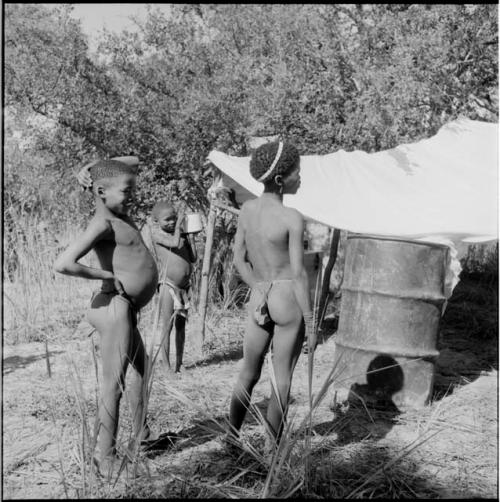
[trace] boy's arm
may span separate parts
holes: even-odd
[[[179,247],[180,241],[180,231],[175,230],[174,234],[169,234],[165,232],[158,229],[153,230],[153,237],[154,243],[169,248],[175,248]]]
[[[93,219],[85,231],[59,256],[54,264],[55,271],[63,274],[90,279],[101,280],[115,279],[113,272],[105,270],[89,267],[78,263],[78,260],[84,256],[92,249],[98,241],[102,240],[105,236],[110,234],[111,229],[107,220],[97,219]]]
[[[304,223],[302,215],[296,211],[292,211],[295,214],[291,214],[289,230],[289,251],[290,263],[293,276],[293,287],[297,301],[304,315],[312,313],[308,276],[304,264],[303,238],[304,232]]]
[[[181,243],[181,229],[184,218],[184,213],[178,215],[174,232],[173,234],[169,234],[163,231],[158,228],[154,228],[153,235],[153,239],[155,243],[169,248],[179,248]]]
[[[305,334],[310,350],[313,351],[316,346],[316,332],[314,315],[312,311],[308,276],[304,264],[303,238],[304,234],[304,221],[302,215],[294,210],[291,215],[289,231],[289,251],[290,261],[293,277],[293,288],[296,299],[303,314],[305,325]]]
[[[234,248],[234,264],[243,281],[249,286],[253,287],[257,281],[250,263],[246,259],[246,253],[247,251],[245,242],[244,217],[244,205],[238,217],[237,231],[235,235]]]

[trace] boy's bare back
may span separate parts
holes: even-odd
[[[290,260],[290,238],[297,237],[302,240],[303,219],[300,213],[294,209],[285,207],[277,201],[258,198],[246,202],[241,208],[240,217],[241,224],[244,231],[244,243],[247,251],[248,259],[256,276],[262,279],[287,279],[293,276]]]

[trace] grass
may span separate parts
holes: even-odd
[[[341,377],[340,367],[332,368],[331,343],[320,344],[314,357],[301,355],[295,374],[289,418],[279,453],[268,459],[264,454],[266,422],[263,416],[272,379],[267,361],[242,432],[242,446],[233,456],[224,449],[220,438],[228,426],[229,399],[238,369],[244,330],[245,311],[232,306],[237,294],[229,283],[218,303],[209,305],[204,355],[199,355],[192,349],[200,326],[196,312],[191,315],[187,328],[185,367],[180,376],[171,376],[158,367],[156,356],[158,348],[157,306],[154,300],[138,321],[151,359],[146,382],[150,424],[154,432],[176,434],[177,440],[167,449],[146,455],[132,443],[131,453],[121,475],[106,483],[92,475],[90,460],[95,449],[98,371],[84,323],[75,331],[94,284],[52,274],[51,265],[64,239],[55,244],[35,220],[22,222],[28,240],[13,281],[5,291],[10,293],[5,342],[10,354],[14,344],[49,340],[53,378],[49,378],[45,366],[45,351],[30,353],[32,345],[22,345],[24,362],[14,371],[6,374],[4,401],[4,494],[10,498],[35,494],[43,498],[213,498],[301,497],[306,498],[434,498],[446,496],[495,496],[496,444],[490,439],[496,435],[496,370],[492,361],[482,360],[475,376],[456,378],[423,410],[394,414],[352,405],[346,408],[336,404],[331,391],[332,382]],[[464,276],[447,308],[442,327],[444,341],[453,335],[446,347],[457,349],[459,343],[494,341],[498,332],[498,290],[494,283]],[[119,441],[122,452],[131,447],[131,418],[125,397],[122,404]],[[44,248],[43,259],[34,250]],[[56,355],[59,349],[71,357]]]
[[[54,273],[53,264],[57,256],[73,239],[79,231],[69,224],[65,227],[69,230],[62,234],[55,234],[49,229],[34,215],[22,217],[17,214],[14,220],[16,230],[8,244],[16,250],[15,266],[8,267],[10,261],[4,260],[4,276],[3,291],[4,313],[3,325],[5,335],[4,342],[9,344],[24,343],[35,341],[54,340],[60,336],[60,332],[73,332],[82,318],[82,306],[87,304],[92,291],[97,288],[97,283],[64,276]],[[90,264],[92,257],[85,258],[82,262]]]
[[[61,457],[56,451],[52,458],[52,471],[60,474],[50,482],[60,487],[60,494],[64,497],[64,485],[71,497],[105,498],[126,497],[189,497],[193,498],[220,497],[258,498],[264,495],[275,497],[285,496],[347,498],[384,497],[430,498],[440,494],[447,488],[445,479],[434,487],[420,470],[424,467],[439,465],[442,472],[448,471],[464,487],[466,479],[472,490],[464,493],[487,493],[492,481],[479,491],[473,486],[481,484],[474,473],[481,463],[491,468],[491,446],[487,451],[481,431],[488,406],[495,400],[490,394],[462,394],[472,386],[460,387],[422,412],[387,418],[383,413],[363,408],[330,411],[328,387],[328,379],[321,375],[329,358],[327,347],[319,346],[316,367],[319,371],[311,385],[317,401],[312,418],[313,427],[311,432],[307,396],[307,385],[300,380],[307,375],[307,365],[304,357],[297,371],[289,424],[281,458],[271,471],[262,458],[265,425],[261,418],[269,387],[269,375],[265,366],[262,381],[255,390],[252,408],[243,430],[244,449],[235,458],[223,450],[219,437],[226,424],[230,390],[237,372],[228,360],[207,364],[202,361],[189,361],[190,367],[176,380],[159,370],[154,374],[150,397],[150,423],[156,432],[175,432],[182,436],[173,448],[148,457],[138,452],[135,464],[143,471],[136,477],[125,470],[116,484],[94,483],[88,470],[97,383],[88,344],[77,341],[85,353],[75,350],[75,380],[47,379],[40,381],[25,400],[30,400],[32,412],[45,408],[45,412],[34,417],[32,426],[16,429],[23,432],[17,443],[25,447],[15,454],[8,453],[15,473],[30,467],[36,479],[48,479],[40,467],[43,444],[33,441],[27,432],[41,431],[40,423],[47,429],[36,436],[53,445],[59,436]],[[124,446],[129,443],[130,417],[124,399],[120,442]],[[482,455],[475,459],[455,442],[459,433],[473,453],[483,447]],[[218,325],[232,326],[234,321],[226,312],[227,324],[223,312],[211,312]],[[5,416],[13,415],[12,398],[6,398]],[[382,434],[376,427],[383,422],[391,423]],[[191,319],[188,339],[196,328],[196,319]],[[27,411],[26,403],[20,403],[17,416]],[[63,367],[54,365],[54,373],[59,376]],[[65,431],[57,437],[54,430]],[[306,471],[304,459],[310,460]],[[32,364],[26,371],[35,372]],[[477,409],[482,402],[480,417]],[[437,449],[438,440],[444,443]],[[305,439],[310,430],[309,443]],[[318,427],[327,421],[327,427]],[[6,443],[13,444],[7,436]],[[437,435],[428,439],[437,430]]]

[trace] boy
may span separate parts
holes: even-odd
[[[304,221],[302,215],[294,209],[284,206],[283,199],[284,194],[296,194],[300,187],[300,154],[293,144],[280,142],[271,142],[262,145],[252,152],[250,163],[250,175],[265,186],[263,192],[259,197],[245,202],[240,210],[234,244],[234,264],[242,279],[251,287],[246,328],[243,341],[243,363],[233,393],[230,406],[229,421],[231,426],[227,441],[228,447],[237,444],[239,433],[248,410],[253,390],[260,377],[265,356],[270,347],[272,355],[270,367],[274,376],[271,380],[271,393],[266,416],[271,434],[266,440],[266,449],[270,454],[275,451],[285,426],[292,378],[305,335],[308,340],[311,354],[315,345],[315,317],[312,310],[308,278],[304,265],[303,254]]]
[[[119,416],[119,405],[128,365],[132,365],[134,371],[130,391],[130,398],[135,436],[144,439],[150,434],[145,421],[144,386],[143,382],[146,366],[146,355],[142,339],[137,327],[137,312],[148,303],[156,291],[158,279],[158,271],[153,257],[145,245],[138,229],[127,213],[132,204],[136,181],[136,167],[115,160],[100,160],[90,167],[96,206],[95,214],[82,234],[57,259],[54,266],[57,272],[89,279],[102,280],[101,290],[94,293],[87,316],[88,320],[100,335],[102,364],[102,385],[98,414],[99,420],[98,445],[100,456],[99,461],[95,460],[102,475],[110,475],[116,456],[116,439]],[[94,268],[82,265],[77,261],[93,249],[102,268]]]
[[[160,280],[158,285],[160,296],[160,307],[163,319],[160,350],[162,354],[162,358],[167,370],[171,371],[170,356],[170,336],[172,328],[172,319],[175,326],[175,337],[176,355],[175,372],[179,372],[182,362],[185,338],[185,326],[189,304],[190,277],[193,263],[197,260],[196,248],[189,234],[181,233],[184,219],[184,212],[180,212],[178,216],[169,201],[162,200],[155,204],[152,213],[153,225],[152,239],[160,269]]]

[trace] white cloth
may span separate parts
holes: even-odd
[[[376,153],[338,151],[330,154],[301,156],[301,186],[297,194],[284,196],[285,205],[296,208],[308,219],[351,232],[417,238],[434,236],[438,239],[446,238],[455,241],[479,242],[497,239],[498,235],[498,124],[460,119],[444,125],[434,137]],[[238,202],[261,195],[263,186],[249,174],[249,157],[235,157],[213,150],[207,158],[224,174],[221,182],[235,190]]]

